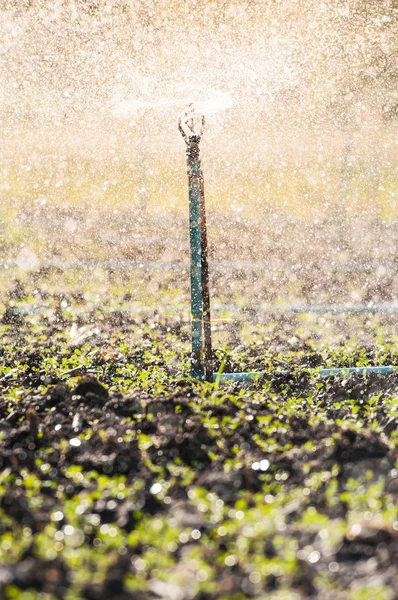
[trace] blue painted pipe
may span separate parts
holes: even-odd
[[[362,374],[366,374],[370,372],[374,372],[382,374],[390,374],[394,373],[397,367],[391,366],[373,366],[369,367],[359,367],[322,369],[316,373],[323,376],[334,375],[345,375],[348,373]]]
[[[398,312],[398,305],[278,305],[264,306],[258,305],[242,307],[235,305],[219,305],[211,309],[215,312],[229,311],[234,312],[252,311],[256,312],[277,313],[368,313],[391,312]]]
[[[361,375],[365,375],[370,372],[376,372],[384,375],[391,374],[397,371],[398,367],[392,366],[373,366],[371,367],[358,367],[340,368],[312,369],[311,373],[315,375],[328,376],[332,375],[343,376],[353,373]],[[237,373],[224,373],[220,375],[216,373],[213,374],[213,381],[215,381],[218,377],[220,382],[241,382],[263,377],[267,373],[263,371],[253,371],[255,372]],[[286,376],[291,371],[284,370],[276,372]]]
[[[201,359],[203,332],[203,322],[202,313],[203,309],[202,286],[201,243],[201,231],[200,226],[201,222],[200,203],[200,182],[201,166],[199,154],[199,146],[191,143],[187,147],[188,178],[189,180],[189,218],[190,238],[191,260],[190,267],[191,289],[192,340],[192,376],[197,377],[201,377],[203,373],[201,365]]]

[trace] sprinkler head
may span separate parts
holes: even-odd
[[[179,130],[181,134],[187,145],[194,143],[198,144],[203,134],[205,119],[204,115],[199,115],[195,113],[194,105],[190,104],[180,117],[178,123]],[[194,119],[199,117],[200,121],[200,126],[199,131],[195,131],[195,126]]]

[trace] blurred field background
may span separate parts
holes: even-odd
[[[397,211],[398,113],[398,9],[394,1],[331,0],[323,2],[304,0],[259,1],[57,0],[53,2],[8,0],[0,2],[0,207],[2,256],[29,268],[38,260],[71,259],[187,260],[187,188],[184,144],[177,130],[177,118],[191,100],[203,108],[208,120],[202,146],[213,260],[274,260],[288,264],[318,255],[319,260],[344,262],[356,253],[361,260],[394,258]]]

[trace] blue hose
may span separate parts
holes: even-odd
[[[314,375],[328,376],[332,375],[341,376],[345,376],[353,373],[361,375],[366,375],[367,373],[374,372],[385,375],[395,373],[398,367],[392,366],[374,366],[372,367],[358,367],[340,368],[312,369],[311,372]],[[252,380],[263,377],[263,376],[269,374],[263,371],[253,371],[255,372],[237,373],[224,373],[220,375],[216,373],[213,374],[213,382],[217,379],[221,382],[240,382]],[[284,370],[280,371],[275,372],[284,375],[288,375],[291,371]]]

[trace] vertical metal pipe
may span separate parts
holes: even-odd
[[[187,160],[189,191],[189,217],[190,239],[191,259],[190,264],[191,286],[191,305],[192,327],[192,377],[203,379],[205,375],[203,368],[201,359],[203,338],[203,308],[202,285],[202,262],[201,239],[201,187],[200,183],[201,173],[201,167],[199,151],[199,146],[200,136],[193,135],[188,138],[187,145]]]
[[[212,361],[209,284],[208,273],[207,248],[207,235],[203,176],[201,169],[200,152],[199,146],[204,126],[204,116],[201,117],[200,133],[196,133],[194,127],[195,110],[191,104],[179,120],[179,129],[186,143],[189,191],[189,211],[191,262],[190,266],[191,278],[191,306],[192,328],[192,376],[212,381]],[[203,341],[205,353],[204,362],[202,359]]]

